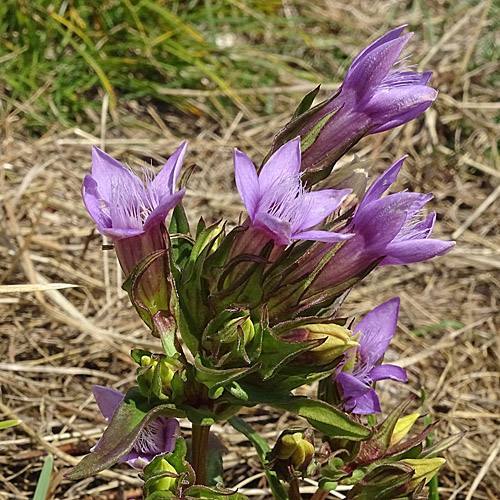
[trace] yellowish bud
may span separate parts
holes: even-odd
[[[414,413],[398,419],[391,437],[390,445],[391,447],[399,443],[408,433],[420,415],[418,413]]]
[[[325,342],[311,350],[311,352],[321,353],[321,361],[325,362],[332,361],[341,355],[352,347],[360,346],[352,336],[352,332],[346,328],[333,323],[327,324],[313,324],[303,327],[309,331],[308,340],[326,338]]]
[[[151,491],[169,491],[175,494],[176,488],[177,477],[170,477],[166,476],[159,479],[151,486]],[[160,472],[168,472],[178,475],[175,469],[166,459],[162,459],[156,470]]]

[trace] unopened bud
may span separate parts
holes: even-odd
[[[307,467],[314,455],[314,447],[312,443],[303,437],[303,432],[296,432],[292,434],[285,434],[280,437],[273,450],[273,456],[281,460],[287,460],[296,469]]]
[[[140,359],[140,365],[142,369],[146,368],[148,370],[143,370],[142,376],[148,385],[151,386],[154,381],[155,373],[159,368],[159,372],[161,383],[161,391],[166,396],[170,396],[172,392],[171,383],[175,371],[166,357],[162,356],[158,358],[147,355],[143,355]]]
[[[165,459],[161,459],[156,469],[157,473],[165,472],[175,474],[175,476],[165,476],[153,481],[150,487],[150,492],[161,491],[169,491],[176,494],[176,489],[178,476],[177,472],[173,466]]]
[[[302,363],[306,363],[314,362],[320,364],[326,364],[333,361],[351,348],[359,346],[359,344],[353,336],[351,331],[335,323],[325,323],[323,324],[310,324],[286,333],[281,339],[287,341],[298,342],[316,340],[325,340],[321,344],[299,357],[298,361]]]

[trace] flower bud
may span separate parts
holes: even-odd
[[[142,391],[148,393],[152,391],[153,393],[160,392],[164,398],[172,396],[172,391],[171,382],[175,372],[175,368],[164,355],[141,355],[139,362],[140,366],[137,371],[139,384]]]
[[[292,433],[286,433],[281,436],[275,446],[272,452],[274,457],[280,460],[286,461],[296,469],[304,469],[311,461],[314,455],[314,447],[312,443],[304,437],[303,432],[296,432]]]
[[[162,491],[168,491],[172,493],[176,493],[177,489],[177,483],[178,475],[176,470],[168,461],[163,458],[159,461],[155,473],[160,474],[163,472],[171,473],[176,476],[169,476],[167,475],[151,482],[150,488],[149,492]]]
[[[334,323],[326,323],[322,324],[309,324],[286,333],[280,338],[288,342],[301,342],[305,341],[324,340],[321,344],[313,348],[300,356],[298,360],[301,364],[308,363],[327,364],[333,361],[351,348],[359,345],[353,336],[351,331],[346,328]]]

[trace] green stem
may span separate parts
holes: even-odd
[[[301,498],[299,486],[299,482],[298,478],[294,478],[290,481],[289,496],[290,500],[302,500]]]
[[[200,485],[205,485],[206,479],[207,459],[208,443],[210,430],[210,426],[192,425],[192,465],[196,475],[196,483]]]
[[[318,488],[311,498],[310,500],[325,500],[327,497],[329,493],[330,492],[325,491],[320,488]]]

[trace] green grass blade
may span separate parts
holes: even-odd
[[[34,495],[33,500],[45,500],[48,492],[53,465],[54,460],[52,455],[48,455],[45,460],[40,475]]]

